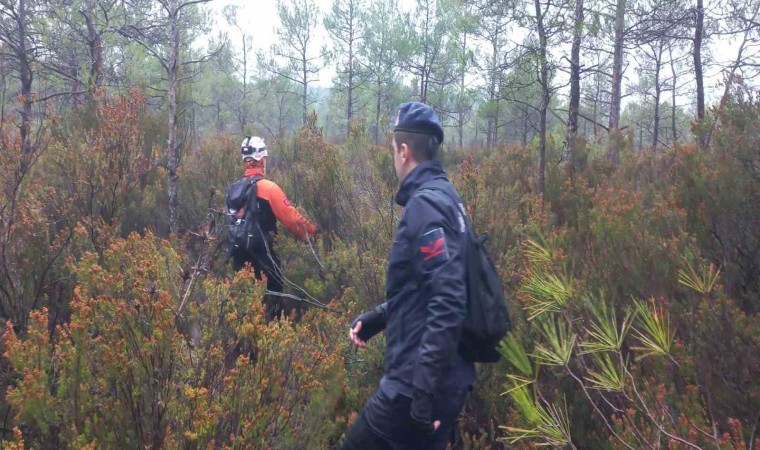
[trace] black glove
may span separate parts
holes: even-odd
[[[413,397],[410,409],[410,414],[412,421],[412,425],[415,430],[425,435],[431,435],[435,430],[434,425],[434,421],[432,416],[433,412],[433,394],[428,393],[421,389],[415,388],[413,392]]]
[[[385,316],[382,308],[379,306],[373,310],[364,313],[359,316],[352,322],[351,326],[352,330],[360,320],[362,323],[361,328],[357,334],[360,339],[366,342],[375,335],[384,329],[386,324]]]

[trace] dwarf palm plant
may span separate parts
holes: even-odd
[[[635,308],[639,321],[640,326],[635,329],[635,333],[640,345],[631,348],[641,353],[635,357],[637,361],[648,356],[670,356],[675,337],[675,331],[671,327],[669,318],[662,308],[651,302],[651,307],[642,302],[635,302]]]
[[[590,300],[586,303],[592,316],[591,326],[585,329],[587,339],[582,343],[583,353],[614,352],[619,352],[630,329],[633,321],[633,314],[629,310],[625,313],[620,324],[619,324],[614,310],[603,301],[597,302]]]
[[[699,270],[695,269],[693,265],[688,260],[684,259],[686,269],[679,269],[679,283],[694,290],[699,293],[706,295],[710,294],[714,289],[717,284],[721,270],[710,263],[704,266]]]
[[[519,410],[532,426],[528,428],[504,426],[499,427],[510,434],[502,440],[510,444],[515,444],[523,440],[530,439],[539,447],[568,447],[575,448],[570,437],[570,422],[566,404],[559,406],[551,404],[545,406],[533,399],[525,386],[512,391],[512,397]]]
[[[530,274],[523,286],[522,290],[527,296],[529,300],[527,304],[528,315],[529,321],[535,318],[548,313],[559,313],[565,307],[572,296],[573,290],[571,280],[566,276],[557,275],[553,273],[543,273],[540,271],[535,271]]]
[[[501,427],[507,434],[503,440],[511,445],[526,440],[537,446],[575,448],[568,419],[569,413],[564,399],[553,402],[548,393],[559,392],[549,382],[565,378],[576,384],[610,433],[622,447],[631,449],[643,447],[660,448],[659,439],[649,444],[644,437],[652,429],[669,442],[676,442],[686,447],[700,448],[678,435],[683,431],[664,420],[662,399],[654,399],[648,391],[649,380],[639,375],[637,363],[647,357],[665,357],[675,363],[673,353],[675,334],[665,307],[653,301],[647,302],[633,300],[632,304],[615,304],[603,295],[589,295],[572,275],[572,269],[557,263],[554,256],[564,253],[542,238],[526,241],[524,252],[528,266],[521,288],[528,320],[524,335],[537,337],[532,352],[527,352],[519,335],[511,334],[502,342],[501,352],[515,370],[508,375],[507,391],[525,424]],[[703,293],[709,292],[715,287],[718,271],[706,269],[699,276],[691,269],[681,272],[681,282]],[[546,376],[538,377],[541,366],[552,367]],[[630,432],[624,436],[618,433],[623,422]]]
[[[551,366],[564,366],[569,363],[577,338],[575,334],[571,332],[567,323],[560,319],[550,319],[541,323],[541,329],[547,343],[537,345],[532,355],[538,363]]]

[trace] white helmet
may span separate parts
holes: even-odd
[[[244,161],[249,158],[253,158],[254,160],[259,161],[264,157],[268,156],[266,146],[263,139],[257,136],[247,136],[241,144],[241,153]]]

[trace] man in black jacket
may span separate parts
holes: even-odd
[[[385,329],[386,341],[385,370],[379,386],[346,436],[343,449],[443,449],[475,377],[474,364],[460,357],[457,350],[461,327],[466,313],[465,223],[461,200],[452,185],[448,190],[457,201],[457,205],[442,191],[425,189],[425,184],[434,180],[447,180],[441,161],[436,159],[438,149],[443,140],[443,131],[435,111],[426,104],[412,102],[399,105],[392,144],[395,170],[400,183],[395,201],[404,208],[391,248],[386,278],[386,301],[373,310],[360,315],[351,326],[350,338],[355,345],[363,348],[370,337]]]

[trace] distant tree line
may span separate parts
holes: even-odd
[[[536,190],[543,193],[546,159],[573,168],[578,146],[590,141],[604,147],[611,162],[618,162],[622,139],[633,149],[654,151],[694,138],[703,146],[709,142],[711,129],[706,98],[706,73],[722,83],[716,99],[727,96],[733,86],[749,90],[760,65],[760,0],[716,2],[673,0],[417,0],[412,12],[401,10],[398,0],[334,0],[330,9],[321,12],[312,0],[277,1],[279,24],[252,29],[238,6],[225,6],[221,17],[213,17],[207,0],[36,0],[0,0],[0,126],[18,126],[24,157],[21,170],[33,160],[52,101],[59,112],[88,104],[97,89],[123,90],[136,85],[148,93],[151,107],[166,115],[165,161],[171,223],[176,223],[178,171],[184,153],[199,145],[201,135],[208,132],[259,133],[278,140],[304,125],[310,112],[316,110],[327,137],[340,142],[354,126],[364,128],[376,143],[383,143],[396,103],[413,98],[435,106],[448,127],[448,148],[494,148],[509,142],[535,143],[539,169]],[[315,87],[321,68],[333,66],[335,75],[330,89]],[[259,33],[275,33],[277,42],[265,51],[253,51]],[[223,33],[213,20],[227,24]],[[328,42],[317,42],[326,33]]]

